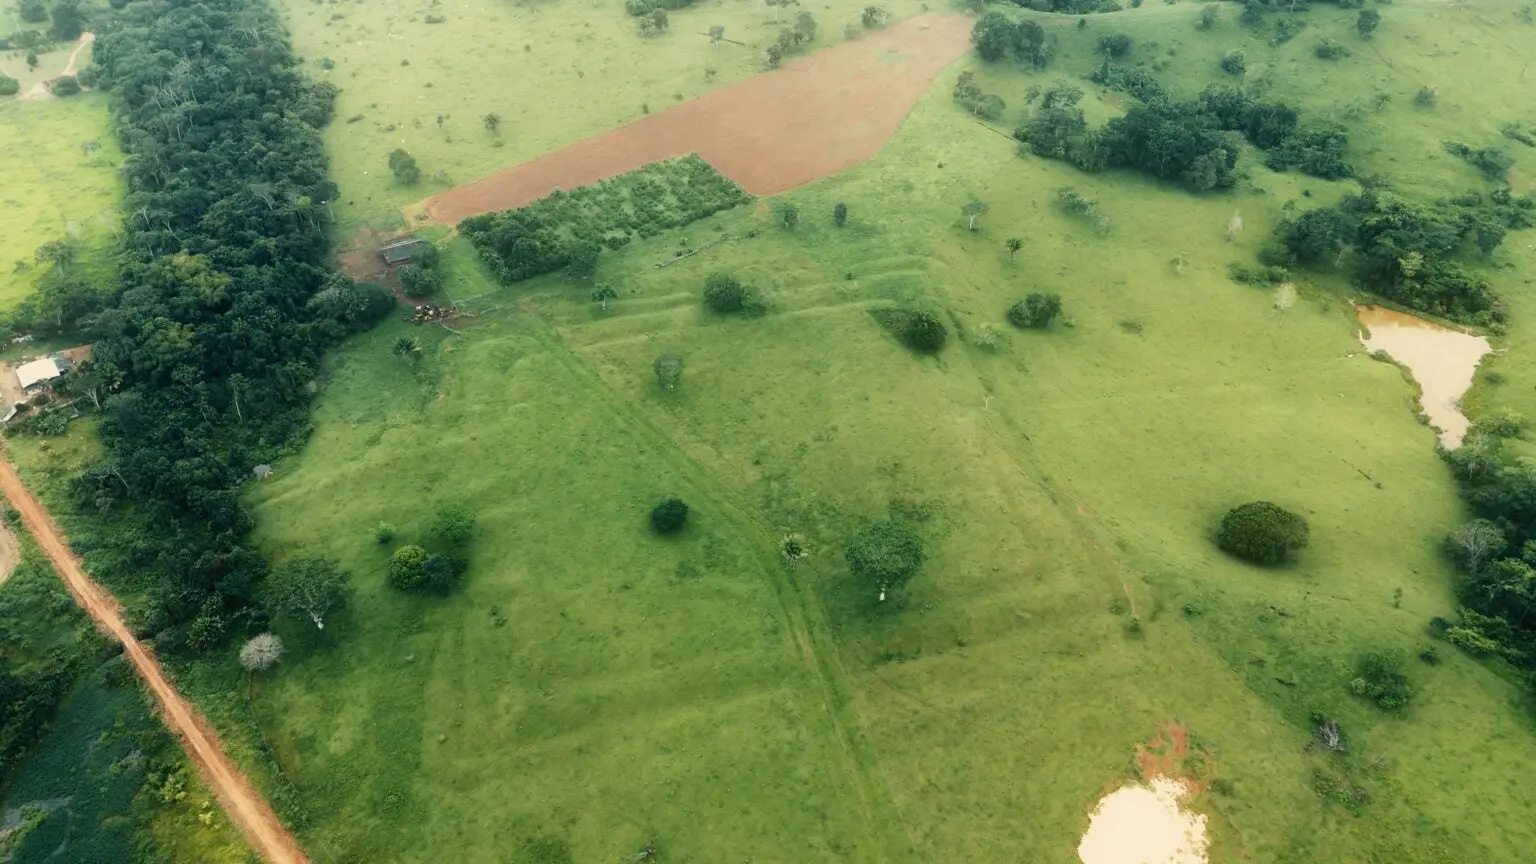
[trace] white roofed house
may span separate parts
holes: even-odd
[[[49,384],[63,375],[71,368],[70,360],[61,356],[48,356],[31,361],[16,368],[15,373],[19,384],[22,390],[29,393]]]

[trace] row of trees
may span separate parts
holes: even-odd
[[[1238,88],[1210,86],[1194,101],[1173,100],[1144,68],[1120,69],[1110,61],[1115,46],[1109,46],[1104,63],[1090,76],[1095,82],[1127,92],[1142,101],[1101,129],[1089,131],[1080,103],[1082,90],[1066,83],[1029,91],[1030,116],[1014,130],[1014,137],[1033,155],[1069,161],[1086,172],[1126,166],[1201,191],[1234,185],[1237,148],[1227,133],[1240,133],[1253,145],[1268,152],[1268,167],[1280,171],[1293,168],[1307,174],[1334,180],[1352,175],[1345,156],[1348,141],[1342,128],[1334,125],[1300,126],[1298,111],[1286,105],[1261,103]]]
[[[114,125],[126,156],[122,171],[127,191],[116,291],[110,304],[89,321],[95,357],[79,371],[108,381],[99,428],[104,456],[69,484],[76,505],[102,514],[101,529],[75,536],[98,575],[145,598],[141,621],[164,648],[212,649],[235,630],[260,628],[268,614],[260,604],[267,564],[246,539],[252,524],[238,489],[256,464],[272,462],[298,445],[308,432],[307,408],[317,365],[325,348],[346,334],[369,326],[393,306],[387,293],[363,288],[326,269],[325,203],[336,196],[317,129],[330,120],[334,89],[306,81],[270,8],[259,0],[205,0],[195,6],[131,3],[95,48],[103,86],[111,88]]]
[[[635,237],[650,237],[666,229],[679,227],[752,200],[748,194],[698,156],[689,156],[644,166],[626,174],[566,192],[558,190],[523,208],[471,217],[461,222],[459,228],[475,247],[480,257],[500,280],[509,283],[560,270],[571,264],[581,250],[619,249]],[[595,273],[595,258],[589,269]]]

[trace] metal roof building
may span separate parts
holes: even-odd
[[[23,390],[30,390],[37,386],[51,381],[61,376],[68,368],[67,361],[62,362],[52,356],[37,359],[22,365],[15,370],[20,385]]]
[[[413,237],[392,242],[382,247],[381,250],[385,263],[392,266],[409,262],[421,246],[426,245],[426,241]]]

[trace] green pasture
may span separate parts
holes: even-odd
[[[654,837],[672,861],[1070,861],[1096,799],[1133,775],[1134,751],[1168,722],[1187,725],[1226,782],[1195,805],[1211,817],[1214,861],[1517,861],[1528,857],[1536,742],[1513,685],[1442,645],[1440,666],[1411,663],[1419,697],[1403,716],[1384,715],[1347,693],[1361,651],[1426,647],[1425,622],[1454,608],[1438,538],[1464,518],[1452,484],[1413,408],[1415,390],[1395,367],[1363,356],[1341,279],[1299,279],[1295,299],[1228,281],[1228,262],[1249,263],[1287,201],[1332,201],[1353,186],[1269,172],[1250,154],[1237,191],[1201,197],[1125,174],[1090,175],[1030,157],[953,106],[948,91],[970,58],[946,72],[876,161],[785,196],[802,214],[792,233],[776,227],[764,206],[741,209],[603,255],[597,276],[620,292],[606,313],[559,275],[496,289],[461,238],[443,242],[449,294],[480,314],[446,328],[392,323],[334,352],[308,447],[251,492],[262,544],[272,556],[333,555],[355,575],[355,603],[323,636],[284,630],[294,653],[250,691],[266,738],[307,810],[301,837],[318,860],[431,860],[449,847],[464,861],[622,860]],[[1215,59],[1234,46],[1281,71],[1272,92],[1348,120],[1360,167],[1450,195],[1483,182],[1437,148],[1445,136],[1486,147],[1521,104],[1516,64],[1487,45],[1520,45],[1499,3],[1454,10],[1428,2],[1386,5],[1375,43],[1359,45],[1348,14],[1317,9],[1299,37],[1273,50],[1237,27],[1232,6],[1209,34],[1195,30],[1196,5],[1144,7],[1060,31],[1061,57],[1046,74],[981,69],[982,86],[1007,98],[1011,129],[1028,86],[1088,72],[1093,38],[1120,29],[1175,51],[1162,80],[1191,93],[1220,76]],[[436,503],[469,502],[480,516],[465,589],[446,601],[404,597],[386,587],[378,521],[399,524],[403,543],[421,538]],[[839,545],[860,522],[894,513],[918,522],[931,557],[904,596],[883,606],[847,576]],[[1313,543],[1295,568],[1258,571],[1217,554],[1208,536],[1226,508],[1261,497],[1307,514]],[[935,359],[910,355],[868,313],[889,305],[938,311],[952,324],[950,345]],[[1516,310],[1508,344],[1529,338],[1530,233],[1513,234],[1486,270]],[[578,99],[539,115],[543,146],[506,134],[508,163],[618,121]],[[772,310],[759,320],[713,318],[697,302],[705,275],[728,270],[762,291]],[[1060,292],[1068,318],[1049,332],[1014,331],[1002,313],[1033,290]],[[663,540],[646,531],[645,512],[671,494],[695,508],[683,535]],[[1307,747],[1313,710],[1341,720],[1353,753],[1330,757]],[[1113,223],[1107,237],[1055,206],[1063,185],[1095,199]],[[1339,776],[1371,793],[1357,816],[1313,788]],[[686,360],[680,391],[661,392],[650,363],[670,351]],[[1359,114],[1346,104],[1392,70],[1390,102]],[[370,222],[404,199],[383,187],[344,218]],[[1309,54],[1321,33],[1348,41],[1355,54],[1330,66]],[[661,270],[651,264],[724,233],[743,237]],[[812,557],[792,570],[777,555],[779,540],[804,535]],[[414,367],[389,351],[400,335],[419,335],[428,350]],[[959,208],[973,198],[991,205],[976,234],[962,230]],[[1411,96],[1438,71],[1439,104],[1420,110]],[[1090,96],[1090,117],[1114,116],[1122,96]],[[986,326],[1004,333],[997,350],[971,344]],[[1520,392],[1521,359],[1507,357],[1509,394]],[[1230,245],[1223,230],[1235,210],[1247,225]],[[837,201],[851,210],[846,229],[830,222]],[[1025,239],[1016,263],[1002,246],[1012,235]]]
[[[52,241],[67,240],[77,247],[77,259],[72,272],[88,281],[104,281],[112,274],[108,248],[118,223],[122,185],[116,171],[123,158],[109,129],[106,96],[90,92],[67,98],[24,101],[0,98],[0,307],[9,307],[32,293],[45,269],[34,264],[37,247]]]
[[[838,0],[784,9],[775,24],[775,10],[758,2],[709,0],[669,13],[670,32],[643,38],[620,0],[603,0],[555,5],[537,2],[454,4],[400,0],[375,2],[282,0],[278,4],[308,75],[340,87],[335,122],[324,132],[341,196],[334,208],[343,240],[360,227],[398,228],[397,208],[677,104],[763,70],[763,50],[802,10],[813,14],[819,26],[815,48],[842,42],[846,23],[858,25],[864,0]],[[400,186],[389,173],[386,156],[397,147],[413,153],[423,174],[416,186]],[[920,13],[927,5],[911,0],[883,4],[896,20]],[[499,135],[488,133],[481,119],[490,112],[503,118]],[[723,26],[729,41],[711,48],[708,29]]]

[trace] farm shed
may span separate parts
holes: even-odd
[[[386,264],[396,266],[409,263],[422,247],[427,245],[426,241],[416,238],[407,238],[384,245],[381,249],[381,253]]]
[[[16,376],[21,389],[29,392],[58,378],[70,370],[73,366],[68,359],[60,355],[53,355],[25,363],[16,369]]]

